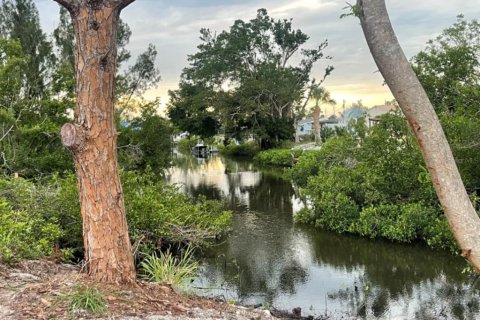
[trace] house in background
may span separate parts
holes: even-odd
[[[327,118],[320,118],[320,128],[330,128],[335,129],[336,127],[343,128],[347,128],[350,122],[350,121],[364,118],[368,127],[372,126],[380,120],[380,116],[398,110],[394,104],[386,103],[388,104],[375,106],[369,109],[361,106],[353,106],[345,110],[338,116],[332,115]],[[298,122],[296,130],[299,137],[309,136],[314,134],[313,117],[307,117]]]
[[[301,120],[297,123],[296,131],[296,135],[300,137],[310,136],[310,135],[314,133],[313,124],[313,117],[310,116],[305,118]]]
[[[397,109],[396,105],[392,104],[384,104],[386,105],[381,105],[375,106],[367,110],[366,119],[367,126],[370,127],[377,123],[380,119],[380,115],[381,116],[388,113],[397,111]]]
[[[188,131],[187,131],[180,133],[172,136],[172,139],[173,143],[177,143],[181,140],[185,138],[189,137],[189,134],[190,135]]]

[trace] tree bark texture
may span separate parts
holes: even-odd
[[[121,9],[132,1],[98,0],[55,0],[67,8],[71,13],[74,26],[76,42],[75,56],[76,66],[76,91],[77,97],[74,124],[65,124],[61,130],[62,143],[72,152],[76,169],[83,223],[83,238],[88,274],[98,281],[112,283],[127,283],[135,281],[135,269],[128,232],[123,194],[119,176],[117,161],[117,134],[114,122],[114,85],[116,69],[116,31]]]
[[[399,44],[390,22],[384,0],[357,0],[361,24],[364,34],[373,57],[379,69],[395,98],[398,102],[406,118],[417,139],[437,194],[454,235],[462,251],[462,255],[470,261],[476,269],[480,272],[480,220],[469,198],[462,181],[449,145],[433,107]]]

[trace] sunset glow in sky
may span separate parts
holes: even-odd
[[[310,36],[307,46],[313,47],[328,38],[329,46],[324,52],[334,58],[328,62],[336,68],[324,84],[337,102],[337,111],[345,99],[348,106],[360,99],[368,107],[393,99],[390,93],[370,56],[358,19],[352,17],[340,19],[346,5],[345,0],[224,0],[179,0],[175,1],[159,0],[138,0],[123,10],[122,19],[129,24],[132,34],[128,48],[132,53],[133,58],[146,49],[149,43],[153,43],[158,51],[157,65],[161,72],[162,80],[157,88],[146,93],[145,98],[150,99],[160,97],[163,105],[168,101],[167,91],[177,88],[182,69],[187,65],[187,55],[195,53],[199,40],[199,30],[203,27],[220,32],[232,25],[235,19],[249,20],[255,17],[257,9],[266,8],[271,16],[276,19],[293,18],[293,27],[301,30]],[[427,41],[455,22],[457,15],[462,13],[469,19],[480,17],[480,0],[386,0],[387,5],[394,28],[407,57],[411,57],[424,48]],[[51,0],[34,0],[40,12],[41,24],[46,32],[51,33],[58,23],[58,4]],[[322,77],[326,62],[322,61],[314,68],[312,76],[318,78]]]

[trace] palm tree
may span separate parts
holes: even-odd
[[[312,91],[311,96],[315,101],[315,105],[312,112],[314,129],[315,133],[315,142],[319,144],[321,140],[320,137],[320,123],[319,123],[321,111],[320,105],[321,103],[326,104],[335,105],[336,101],[330,97],[330,92],[323,87],[317,85]]]

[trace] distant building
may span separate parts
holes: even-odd
[[[357,119],[364,118],[368,127],[372,126],[379,121],[381,115],[396,111],[396,106],[392,104],[381,105],[375,106],[369,109],[361,106],[353,106],[347,109],[338,116],[332,115],[327,118],[320,118],[320,128],[331,128],[333,129],[337,127],[343,128],[347,128],[350,122]],[[296,130],[299,137],[314,134],[313,117],[310,116],[305,118],[298,122]]]
[[[181,140],[188,137],[190,135],[188,131],[187,131],[180,133],[175,135],[174,134],[172,139],[174,143],[178,143]]]
[[[301,120],[297,123],[297,129],[296,127],[297,136],[308,136],[314,133],[313,130],[313,117],[308,117]]]
[[[347,128],[349,124],[352,120],[356,120],[365,116],[367,112],[367,108],[360,106],[353,106],[349,108],[345,110],[344,110],[340,116],[339,126],[343,128]]]
[[[367,110],[366,120],[367,120],[366,124],[370,127],[377,123],[380,119],[380,115],[381,116],[388,113],[393,112],[397,110],[396,106],[392,104],[384,104],[386,105],[381,105],[375,106]]]

